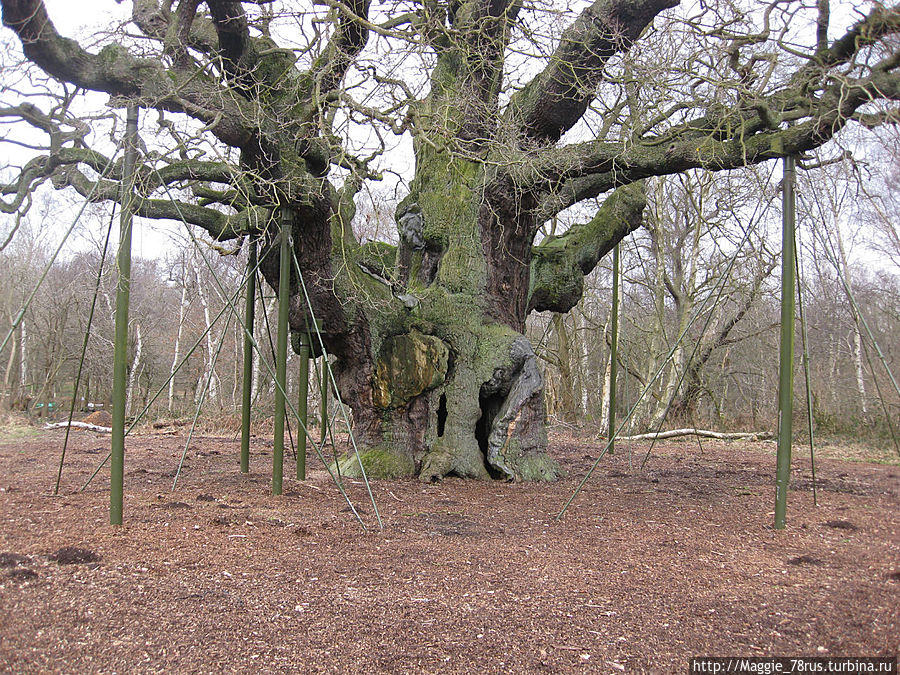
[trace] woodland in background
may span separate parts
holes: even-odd
[[[699,171],[652,181],[644,225],[622,243],[622,290],[619,347],[618,413],[620,421],[673,348],[672,357],[627,429],[634,433],[656,430],[668,408],[666,427],[691,426],[722,430],[775,430],[776,416],[780,238],[780,174],[765,165],[749,171],[712,174]],[[883,133],[886,147],[867,164],[826,166],[800,173],[798,214],[803,302],[808,328],[814,420],[817,433],[889,440],[886,411],[896,426],[900,406],[877,355],[856,318],[840,275],[850,279],[852,294],[894,372],[900,359],[900,242],[895,189],[900,178],[890,151],[895,137]],[[187,236],[161,259],[136,261],[133,272],[128,414],[135,415],[162,389],[149,414],[152,419],[191,416],[202,400],[203,418],[220,418],[239,411],[242,358],[241,330],[215,293],[209,271]],[[56,418],[68,411],[104,242],[95,240],[54,266],[3,357],[2,408],[43,416],[52,401]],[[585,295],[570,313],[540,312],[531,316],[527,328],[547,382],[548,422],[575,425],[606,435],[610,359],[611,257],[607,257],[586,279]],[[34,285],[59,235],[59,203],[48,198],[23,224],[17,237],[0,253],[3,279],[0,310],[8,326]],[[104,266],[76,411],[89,412],[88,403],[110,407],[115,285],[114,251],[110,247]],[[353,223],[360,241],[389,241],[395,203],[374,193]],[[271,368],[276,308],[274,292],[265,285],[257,296],[256,331]],[[259,420],[272,414],[274,386],[270,371],[256,358],[253,381],[254,414]],[[228,292],[237,291],[246,269],[246,251],[220,256],[206,250]],[[802,346],[798,321],[795,417],[805,421],[805,385],[799,358]],[[310,426],[319,424],[319,374],[310,381]],[[296,392],[297,356],[289,354],[288,395]],[[196,345],[195,350],[170,386],[164,385],[174,366]],[[752,233],[730,272],[726,264],[747,230]],[[93,220],[109,219],[108,209],[92,207]],[[568,224],[557,220],[546,228],[545,235]],[[870,181],[869,194],[859,186],[862,174]],[[675,342],[697,313],[680,346]],[[876,265],[849,263],[849,259],[877,261]],[[794,426],[804,436],[805,422]]]
[[[3,231],[4,242],[29,213],[39,190],[49,186],[94,204],[117,203],[144,219],[182,222],[217,249],[259,245],[261,274],[280,294],[279,372],[289,329],[296,340],[318,325],[321,348],[333,359],[334,384],[349,407],[360,458],[346,464],[382,477],[417,476],[426,483],[446,476],[551,481],[560,467],[546,452],[547,386],[539,363],[558,359],[551,408],[571,414],[579,405],[561,404],[564,382],[582,382],[576,400],[595,418],[588,391],[602,389],[603,346],[602,271],[585,299],[585,281],[620,241],[639,231],[625,255],[627,280],[623,349],[632,395],[672,345],[674,359],[654,389],[639,424],[656,426],[666,411],[704,424],[711,417],[742,424],[771,418],[770,298],[774,251],[767,229],[774,222],[774,171],[783,157],[824,168],[809,175],[823,196],[800,207],[820,226],[854,223],[856,198],[827,177],[832,162],[867,161],[866,147],[900,119],[900,5],[763,0],[579,0],[427,0],[278,0],[141,0],[97,4],[85,28],[42,0],[0,0],[4,40],[0,140],[10,156],[0,170],[0,210],[16,223]],[[135,305],[130,408],[147,396],[189,339],[190,329],[205,324],[227,292],[172,245],[168,263],[155,274],[172,282],[146,286],[146,315]],[[830,325],[840,315],[826,262],[813,250],[811,313],[830,320],[817,334],[819,357],[832,370],[850,339],[849,386],[840,367],[824,381],[819,405],[843,416],[830,391],[846,387],[836,399],[866,390],[864,416],[879,414],[867,400],[876,381],[866,382],[865,341]],[[207,396],[214,406],[233,402],[237,330],[225,323],[200,345],[202,358],[171,392],[172,407]],[[57,344],[31,372],[34,403],[48,397],[71,369],[70,351]],[[121,109],[127,107],[140,139],[121,161]],[[378,241],[360,223],[392,213],[392,234]],[[36,316],[23,341],[28,383],[30,342],[66,331],[42,329]],[[584,309],[568,323],[559,318],[543,340],[542,312],[567,313],[581,303]],[[587,355],[575,325],[596,325]],[[843,269],[846,245],[823,238]],[[724,298],[717,308],[702,306],[709,291]],[[743,169],[746,173],[718,179],[704,173]],[[204,369],[213,375],[208,397],[200,383]],[[370,213],[373,193],[385,202],[379,214]],[[735,265],[725,262],[743,239]],[[241,260],[227,271],[234,284]],[[164,303],[151,290],[176,296]]]

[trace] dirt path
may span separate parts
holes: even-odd
[[[372,484],[385,529],[378,531],[373,509],[359,483],[348,488],[370,532],[364,533],[319,463],[306,483],[286,480],[283,497],[268,495],[269,446],[257,438],[249,477],[237,473],[237,444],[228,438],[194,438],[177,493],[169,490],[184,438],[159,435],[136,436],[127,443],[125,527],[109,527],[107,472],[82,494],[77,491],[108,450],[108,437],[75,432],[60,497],[50,496],[63,431],[0,442],[0,629],[0,671],[22,673],[73,672],[260,673],[455,673],[686,672],[689,657],[701,655],[896,655],[900,646],[900,474],[898,466],[820,461],[820,507],[812,507],[807,462],[798,459],[785,532],[771,529],[774,462],[771,444],[677,442],[657,447],[646,471],[630,470],[627,452],[605,459],[561,523],[553,519],[601,446],[557,438],[552,448],[571,476],[553,485],[485,483],[450,479],[433,486],[407,480]]]

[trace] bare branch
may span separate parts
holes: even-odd
[[[114,96],[141,100],[147,105],[185,113],[206,123],[215,123],[211,130],[221,141],[240,148],[253,138],[253,130],[244,124],[254,117],[251,110],[232,93],[219,87],[200,72],[166,71],[159,61],[134,57],[123,45],[109,44],[98,54],[89,53],[74,40],[59,35],[49,18],[43,0],[2,0],[3,23],[18,34],[26,57],[54,77],[82,88],[108,93]]]
[[[555,142],[583,116],[602,78],[604,66],[611,57],[626,50],[659,13],[678,4],[677,0],[595,0],[564,33],[559,45],[551,57],[549,65],[511,100],[506,116],[514,125],[520,135],[540,143]]]
[[[317,82],[319,95],[323,96],[337,88],[354,59],[366,45],[369,35],[368,14],[371,0],[335,0],[333,6],[338,10],[337,29],[326,46],[323,54],[313,66],[312,71]]]
[[[220,210],[170,198],[153,199],[137,196],[133,203],[136,215],[147,218],[180,221],[199,226],[205,230],[217,241],[225,241],[263,230],[271,217],[272,209],[264,207],[250,207],[233,214],[224,213]],[[98,185],[73,165],[53,176],[56,188],[71,187],[84,197],[96,202],[107,201],[116,201],[120,199],[119,182],[103,179]]]

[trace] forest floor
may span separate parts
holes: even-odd
[[[51,496],[64,431],[0,430],[0,671],[20,673],[551,673],[686,672],[691,656],[758,656],[896,655],[900,646],[900,468],[895,464],[825,459],[817,461],[819,505],[813,507],[809,458],[797,447],[786,530],[773,530],[774,443],[683,441],[658,444],[643,471],[639,467],[649,443],[620,444],[614,457],[605,457],[560,522],[555,517],[604,446],[598,441],[555,434],[550,448],[569,476],[553,484],[481,482],[450,478],[431,486],[413,480],[375,481],[371,485],[383,529],[362,483],[347,481],[348,494],[369,531],[365,532],[319,462],[311,462],[308,481],[292,480],[293,462],[286,460],[284,496],[270,495],[271,441],[254,438],[249,476],[238,473],[238,442],[232,437],[193,437],[176,492],[171,491],[174,472],[186,442],[180,428],[136,435],[127,441],[124,527],[108,525],[108,472],[104,469],[84,492],[78,491],[109,450],[109,436],[73,430],[59,496]]]

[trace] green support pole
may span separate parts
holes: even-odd
[[[253,333],[255,321],[255,308],[257,253],[257,239],[250,239],[247,279],[245,313],[245,323],[246,329],[244,333],[243,356],[242,411],[242,430],[240,464],[240,473],[249,473],[250,439],[250,419],[253,370],[252,366],[253,356]]]
[[[292,215],[288,208],[281,208],[281,217],[280,269],[278,295],[278,316],[276,346],[276,380],[275,395],[272,491],[274,495],[282,495],[284,442],[287,346],[288,338],[288,321],[290,278]]]
[[[320,381],[321,397],[320,414],[321,412],[320,429],[320,433],[321,441],[323,448],[328,428],[328,396],[329,386],[327,357],[323,353],[322,358],[321,377]]]
[[[619,281],[620,247],[618,243],[613,249],[612,274],[611,342],[610,347],[610,370],[608,423],[609,437],[609,454],[614,454],[614,439],[616,427],[616,398],[618,335],[619,301]]]
[[[132,201],[137,148],[138,107],[129,103],[127,114],[122,200],[120,220],[120,240],[117,258],[118,276],[116,302],[113,377],[110,494],[110,525],[121,525],[123,521],[124,450],[126,389],[129,309],[133,207]]]
[[[309,365],[310,349],[310,340],[308,332],[304,331],[299,335],[300,341],[298,354],[299,358],[298,406],[297,411],[299,417],[296,474],[298,480],[306,480],[306,463],[308,408]]]
[[[793,399],[794,318],[795,258],[794,236],[795,222],[795,200],[794,187],[796,170],[794,157],[784,157],[783,197],[783,243],[782,266],[781,321],[778,405],[778,432],[775,519],[774,525],[775,529],[783,529],[785,525],[787,494],[790,479]]]

